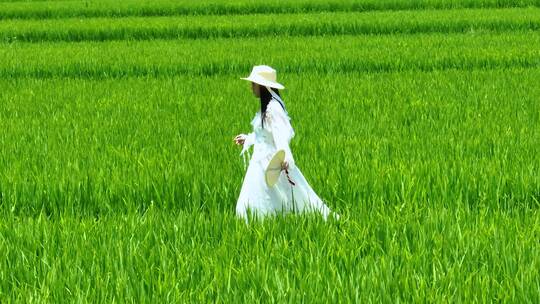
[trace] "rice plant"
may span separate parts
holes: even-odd
[[[270,1],[159,1],[152,2],[2,1],[0,7],[0,302],[141,302],[145,303],[194,302],[327,302],[350,303],[381,302],[540,302],[540,285],[540,106],[540,42],[537,1],[317,1],[312,2]],[[256,64],[271,64],[286,87],[282,92],[296,135],[290,144],[297,164],[322,199],[342,216],[340,221],[324,221],[316,215],[279,216],[248,225],[234,217],[234,208],[244,174],[239,148],[231,142],[235,134],[252,131],[249,123],[260,105],[245,82],[238,80]]]
[[[90,41],[127,40],[178,39],[184,38],[197,39],[254,37],[269,36],[308,36],[406,34],[435,33],[465,33],[533,31],[540,29],[540,8],[513,8],[491,10],[475,9],[404,11],[393,11],[358,13],[267,14],[263,15],[218,16],[149,17],[106,18],[31,20],[18,20],[0,21],[0,39],[8,42],[21,41],[39,42],[44,41]]]

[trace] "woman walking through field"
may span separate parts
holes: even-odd
[[[294,131],[290,123],[290,119],[280,96],[279,90],[285,87],[276,82],[276,71],[268,66],[262,65],[254,67],[249,77],[243,79],[251,82],[253,94],[260,99],[260,109],[251,122],[253,129],[252,133],[238,135],[233,139],[237,145],[243,145],[241,155],[246,157],[245,153],[253,145],[253,152],[245,175],[236,207],[236,215],[248,221],[248,212],[258,217],[279,213],[300,212],[314,211],[320,212],[326,221],[329,214],[333,213],[336,218],[340,217],[328,208],[310,186],[295,163],[289,145],[290,140],[294,137]],[[285,159],[282,164],[283,171],[276,184],[270,187],[265,183],[265,171],[271,159],[278,150],[285,150]]]

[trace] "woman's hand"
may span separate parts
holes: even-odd
[[[288,162],[287,161],[283,161],[282,164],[282,170],[288,170],[289,166]]]
[[[246,135],[244,134],[240,134],[236,136],[233,140],[234,141],[236,145],[243,145],[245,141],[246,137]]]

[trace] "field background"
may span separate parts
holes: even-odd
[[[0,10],[0,302],[152,302],[156,303],[217,302],[362,302],[540,302],[540,0],[342,0],[320,1],[249,0],[65,1],[2,1]],[[317,193],[343,220],[324,222],[317,216],[286,216],[247,226],[235,218],[234,209],[244,174],[239,148],[231,142],[235,134],[251,132],[249,123],[259,106],[244,78],[257,63],[275,66],[296,135],[291,144],[296,162]]]

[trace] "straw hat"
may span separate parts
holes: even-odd
[[[250,81],[266,87],[269,87],[277,89],[284,89],[285,87],[281,84],[276,82],[276,70],[266,65],[259,65],[253,67],[251,74],[247,77],[241,79]]]

